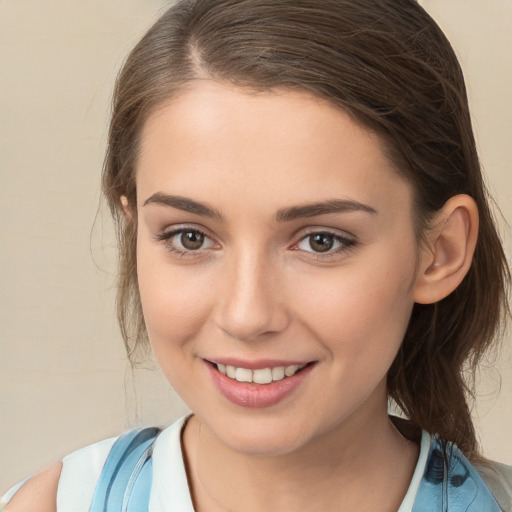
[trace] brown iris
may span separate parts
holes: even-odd
[[[312,249],[316,252],[320,252],[320,253],[329,251],[334,246],[334,240],[332,235],[324,233],[318,233],[313,235],[310,235],[309,240],[310,245]]]
[[[204,242],[205,235],[202,233],[194,231],[186,231],[181,234],[180,241],[183,247],[188,250],[196,250],[200,249]]]

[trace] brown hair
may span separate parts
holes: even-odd
[[[473,135],[462,73],[452,48],[439,27],[414,0],[180,0],[158,20],[130,54],[117,80],[102,186],[117,224],[120,247],[120,270],[118,296],[118,316],[129,356],[133,357],[137,347],[144,346],[147,336],[141,310],[136,271],[136,222],[127,221],[122,214],[120,198],[125,195],[133,209],[136,204],[135,171],[139,136],[145,120],[161,103],[198,78],[212,78],[260,91],[278,87],[309,92],[342,108],[380,136],[396,169],[414,185],[419,238],[432,217],[451,196],[462,193],[471,195],[479,206],[480,232],[472,267],[458,289],[440,303],[415,306],[403,344],[388,374],[388,393],[415,425],[456,443],[469,458],[478,458],[477,443],[468,403],[473,381],[465,379],[468,369],[473,371],[483,355],[492,345],[507,310],[506,287],[511,276],[488,204]]]

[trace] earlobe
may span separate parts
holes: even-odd
[[[120,196],[120,200],[121,206],[124,216],[127,221],[131,221],[133,216],[131,206],[130,208],[129,202],[126,196],[122,195],[124,196]]]
[[[422,251],[420,264],[415,286],[414,300],[418,303],[427,304],[438,302],[454,291],[464,278],[470,268],[476,245],[478,233],[478,209],[476,203],[470,196],[462,194],[453,197],[447,201],[439,213],[432,227],[427,234],[428,244]]]

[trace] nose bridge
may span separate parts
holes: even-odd
[[[279,264],[264,254],[262,248],[249,247],[245,246],[239,248],[226,258],[224,286],[221,291],[222,296],[218,302],[217,323],[220,328],[231,336],[242,341],[249,341],[256,338],[262,334],[277,333],[287,325],[287,317],[281,295]]]

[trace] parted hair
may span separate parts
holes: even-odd
[[[148,345],[138,288],[136,264],[137,215],[124,217],[120,198],[125,196],[132,211],[137,210],[135,177],[141,130],[147,117],[165,101],[200,79],[214,79],[255,91],[283,88],[315,94],[347,112],[358,122],[377,133],[396,171],[410,182],[414,191],[416,231],[419,245],[428,225],[450,196],[467,193],[478,203],[480,230],[472,267],[455,292],[436,304],[415,304],[405,338],[388,374],[388,394],[413,424],[456,444],[471,460],[479,457],[478,445],[470,413],[475,369],[485,353],[497,343],[508,311],[507,293],[510,273],[490,207],[473,135],[463,75],[453,49],[439,27],[415,0],[181,0],[171,6],[130,53],[117,79],[102,184],[117,227],[119,246],[118,316],[127,351],[133,362],[140,355],[138,351]]]

